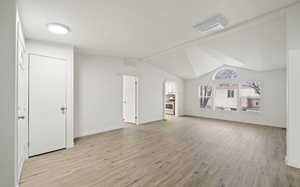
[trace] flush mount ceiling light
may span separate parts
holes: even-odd
[[[70,30],[68,26],[58,23],[51,23],[47,24],[48,31],[52,33],[60,35],[64,35],[68,33]]]

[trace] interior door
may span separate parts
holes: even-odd
[[[52,151],[61,149],[66,147],[66,115],[65,117],[66,109],[66,61],[54,58],[35,55],[30,55],[29,86],[29,155],[32,156]]]
[[[134,123],[136,123],[136,86],[137,82],[136,77],[132,76],[123,76],[123,118],[125,122]]]
[[[27,158],[28,154],[28,65],[24,58],[25,54],[24,47],[23,43],[19,39],[17,43],[18,49],[18,58],[17,56],[18,62],[18,125],[17,129],[18,135],[17,139],[18,141],[18,155],[17,153],[18,161],[18,175],[20,175],[21,169],[23,165],[25,159]]]

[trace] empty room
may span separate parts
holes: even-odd
[[[300,187],[300,83],[300,1],[295,0],[97,0],[0,0],[0,187],[289,187]]]

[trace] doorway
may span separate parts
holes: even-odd
[[[57,150],[62,149],[66,147],[66,114],[67,106],[66,102],[67,78],[67,64],[65,60],[55,58],[36,55],[30,55],[29,58],[29,127],[29,156],[33,156]]]
[[[137,89],[138,81],[137,77],[133,76],[125,75],[123,77],[123,107],[122,105],[123,111],[123,118],[124,126],[128,126],[137,124],[137,119],[138,121],[137,114]]]
[[[177,92],[176,83],[171,81],[165,81],[164,84],[164,96],[163,94],[164,100],[164,109],[163,107],[164,118],[165,120],[169,120],[175,118],[177,114]]]

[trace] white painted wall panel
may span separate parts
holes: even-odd
[[[122,114],[122,70],[123,64],[121,60],[115,58],[103,57],[99,57],[87,55],[77,55],[75,58],[75,131],[75,137],[88,135],[110,130],[121,128]]]
[[[75,57],[76,70],[75,83],[75,136],[82,136],[120,128],[122,127],[122,75],[135,75],[138,79],[138,123],[145,123],[163,119],[163,84],[165,80],[176,82],[178,86],[178,114],[183,115],[183,81],[179,78],[163,71],[149,64],[140,62],[131,62],[129,63],[120,58],[115,58],[80,54]]]

